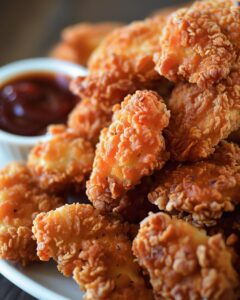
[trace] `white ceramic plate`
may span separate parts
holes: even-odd
[[[84,293],[80,291],[78,286],[72,278],[67,278],[57,271],[56,264],[52,262],[44,263],[42,262],[33,264],[25,268],[23,268],[17,265],[14,265],[3,260],[0,260],[0,273],[17,286],[29,294],[38,299],[43,300],[81,300]]]

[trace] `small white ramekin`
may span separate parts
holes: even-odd
[[[79,76],[85,76],[87,72],[85,68],[71,63],[49,58],[33,58],[35,59],[30,59],[18,61],[7,65],[0,68],[0,86],[4,85],[4,83],[14,78],[24,74],[39,73],[45,73],[47,72],[52,73],[56,73],[66,75],[72,78]],[[1,168],[11,161],[17,161],[15,160],[25,161],[31,148],[38,142],[48,139],[47,135],[31,137],[28,137],[11,134],[0,129],[0,166]]]

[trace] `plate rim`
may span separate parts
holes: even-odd
[[[48,288],[38,283],[29,277],[24,274],[19,270],[8,262],[4,260],[0,260],[0,273],[6,278],[18,287],[23,290],[30,295],[38,299],[47,300],[51,300],[55,299],[62,300],[72,300],[69,298],[67,298],[59,294],[54,292]],[[38,297],[41,295],[41,298]]]

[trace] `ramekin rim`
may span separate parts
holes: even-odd
[[[37,57],[39,58],[32,58],[20,60],[6,64],[0,68],[0,81],[2,76],[3,83],[11,78],[17,77],[18,75],[25,74],[32,72],[61,72],[73,78],[79,76],[84,76],[88,73],[86,69],[80,65],[65,61],[52,58]],[[10,133],[1,129],[0,130],[0,142],[3,142],[20,146],[31,146],[35,145],[37,141],[42,141],[48,138],[48,134],[41,135],[37,136],[23,136]],[[66,70],[63,69],[66,68]]]

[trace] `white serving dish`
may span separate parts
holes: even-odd
[[[67,278],[57,271],[55,263],[51,262],[47,262],[36,263],[24,268],[17,265],[14,265],[3,260],[0,260],[0,273],[17,286],[32,296],[40,300],[81,300],[83,296],[83,292],[81,292],[78,286],[72,278]]]
[[[0,68],[0,86],[12,78],[25,74],[39,72],[37,73],[43,72],[58,73],[66,75],[72,78],[79,76],[83,76],[87,73],[86,69],[81,66],[67,62],[49,58],[34,58],[15,62],[7,65]],[[8,133],[0,129],[0,168],[4,167],[9,162],[18,160],[21,161],[25,161],[30,150],[37,142],[42,141],[47,139],[49,137],[47,135],[34,137],[25,137]]]

